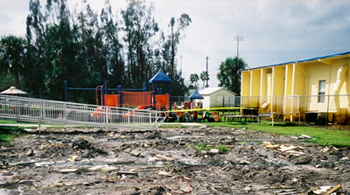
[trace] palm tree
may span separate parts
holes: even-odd
[[[205,85],[205,81],[208,81],[209,79],[209,75],[207,71],[203,71],[200,75],[200,78],[203,82],[203,90],[204,88],[205,87],[209,87],[208,84]]]
[[[15,86],[20,89],[20,85],[19,78],[20,74],[24,73],[25,67],[26,42],[27,41],[23,38],[18,37],[10,35],[9,36],[3,37],[0,41],[0,70],[6,73],[8,70],[15,79]]]
[[[248,66],[247,65],[241,58],[236,57],[234,58],[227,58],[226,61],[221,63],[220,67],[220,71],[217,75],[217,77],[220,82],[219,87],[224,87],[238,94],[240,94],[241,79],[240,70],[244,69]]]
[[[199,79],[199,78],[198,74],[191,74],[190,77],[190,81],[192,86],[194,83],[194,89],[196,89],[197,91],[198,86],[197,88],[197,83]]]

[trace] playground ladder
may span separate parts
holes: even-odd
[[[144,128],[156,128],[164,121],[165,117],[160,112],[151,110],[137,110],[118,107],[110,107],[76,103],[30,98],[14,96],[0,95],[0,118],[7,119],[11,119],[19,121],[44,123],[91,126],[110,127]]]

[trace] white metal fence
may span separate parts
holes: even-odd
[[[153,127],[157,127],[165,120],[165,115],[160,112],[152,110],[139,110],[116,107],[109,107],[75,103],[29,98],[13,96],[0,95],[0,118],[20,120],[20,121],[39,122],[62,124],[95,126],[126,127],[135,127],[139,128],[146,127],[146,128]]]

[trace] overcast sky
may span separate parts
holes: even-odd
[[[183,13],[187,13],[193,21],[186,31],[186,36],[180,43],[177,58],[180,69],[180,55],[182,55],[182,67],[184,79],[188,80],[191,73],[199,73],[205,70],[207,55],[209,58],[209,70],[210,78],[209,83],[210,87],[216,87],[219,83],[216,77],[220,63],[229,57],[235,57],[237,53],[237,42],[232,39],[238,35],[244,38],[239,43],[239,56],[251,67],[268,65],[338,53],[350,50],[350,4],[348,0],[156,0],[150,1],[146,3],[153,2],[155,9],[153,14],[162,29],[166,30],[171,17],[177,18]],[[29,12],[28,5],[30,0],[0,0],[0,19],[1,23],[0,36],[12,35],[25,36],[25,19]],[[110,0],[114,12],[126,8],[126,0]],[[95,11],[100,11],[104,4],[104,0],[87,0]]]

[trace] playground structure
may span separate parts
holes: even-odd
[[[172,81],[160,70],[149,82],[151,91],[147,91],[146,84],[147,83],[143,83],[143,87],[139,89],[123,89],[120,84],[117,89],[109,88],[107,86],[107,82],[103,85],[98,86],[95,88],[86,88],[68,87],[67,81],[64,81],[65,97],[65,101],[68,102],[68,90],[85,90],[96,91],[96,105],[99,105],[99,91],[100,93],[100,106],[119,107],[137,107],[134,109],[143,109],[150,108],[160,110],[171,110],[171,85]],[[166,83],[166,94],[162,94],[162,89],[160,88],[156,89],[156,83]],[[117,94],[107,94],[111,91],[117,91]],[[154,92],[157,91],[157,94]]]

